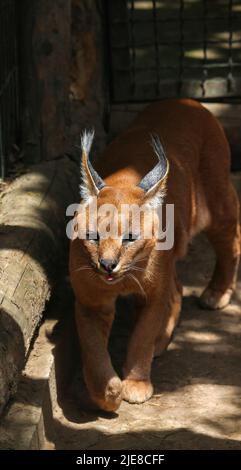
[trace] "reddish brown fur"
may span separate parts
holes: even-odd
[[[140,246],[125,254],[116,241],[106,240],[97,247],[84,240],[77,239],[71,243],[70,258],[70,275],[76,298],[76,318],[82,351],[85,380],[92,398],[100,408],[111,411],[117,409],[122,399],[137,403],[147,400],[153,393],[150,377],[151,362],[154,354],[159,354],[168,344],[180,312],[182,289],[176,277],[175,266],[177,259],[185,255],[189,239],[199,231],[205,230],[216,252],[217,262],[213,277],[201,298],[203,304],[211,308],[222,308],[229,302],[234,286],[240,250],[239,205],[235,191],[230,181],[230,151],[223,130],[215,118],[197,102],[190,100],[168,100],[150,105],[134,122],[131,126],[109,145],[99,160],[98,172],[108,186],[102,189],[98,196],[98,206],[104,202],[113,203],[119,207],[120,202],[142,204],[145,193],[136,185],[156,163],[156,158],[149,142],[151,133],[156,132],[160,137],[170,164],[165,203],[175,203],[175,241],[173,249],[166,251],[154,250],[154,240],[145,240]],[[106,347],[114,315],[116,298],[120,294],[135,294],[139,308],[139,315],[130,341],[122,381],[115,373]],[[123,262],[118,275],[122,273],[123,266],[139,253],[143,259],[135,264],[144,270],[133,272],[139,283],[127,274],[116,284],[109,285],[104,282],[98,269],[98,258],[100,250],[109,256],[118,255]],[[97,271],[78,271],[79,266],[90,265],[91,260],[96,265]]]

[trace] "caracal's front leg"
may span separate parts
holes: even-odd
[[[114,305],[98,309],[93,309],[87,308],[76,303],[76,319],[82,354],[83,368],[84,377],[88,390],[93,401],[102,409],[106,411],[115,411],[120,405],[122,398],[122,383],[113,368],[111,362],[107,347],[109,335],[114,315]]]
[[[138,319],[129,344],[127,358],[124,368],[123,395],[123,399],[131,403],[142,403],[149,399],[153,393],[153,387],[150,380],[151,366],[157,338],[161,334],[165,332],[167,315],[171,314],[169,298],[171,294],[170,290],[171,282],[164,284],[161,289],[157,289],[151,294],[147,300],[146,306],[140,311]]]

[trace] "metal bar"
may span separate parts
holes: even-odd
[[[166,22],[174,23],[178,23],[178,18],[176,17],[166,17],[160,18],[161,17],[157,18],[157,23],[168,23]],[[193,21],[199,22],[203,22],[203,17],[201,16],[196,16],[192,17],[189,17],[183,18],[183,22],[195,22]],[[151,19],[145,18],[147,19],[135,19],[135,24],[146,24],[146,23],[150,24],[154,21]],[[220,16],[216,15],[218,16],[210,16],[209,15],[208,20],[212,21],[216,20],[215,21],[225,20],[228,18],[225,16]],[[116,18],[111,20],[111,23],[114,25],[124,24],[126,20]]]
[[[131,66],[130,64],[131,70],[131,94],[135,94],[136,78],[136,59],[135,40],[134,25],[135,23],[134,19],[135,5],[135,0],[131,0],[131,11],[129,20],[130,32],[130,50]]]
[[[228,13],[229,33],[229,58],[228,60],[230,69],[227,78],[227,88],[228,92],[230,92],[232,88],[233,76],[233,59],[232,46],[234,42],[233,39],[233,14],[232,16],[233,1],[229,0],[228,7]]]
[[[218,63],[214,64],[212,63],[208,63],[204,66],[208,69],[223,68],[229,68],[229,64],[230,63],[227,62],[223,63]],[[193,69],[202,69],[202,62],[199,63],[201,64],[185,64],[184,69],[184,70]],[[169,69],[179,70],[179,64],[175,64],[177,65],[161,65],[160,68]],[[129,69],[126,67],[118,67],[114,70],[117,72],[129,72]],[[146,67],[141,67],[139,66],[135,68],[136,72],[141,71],[147,71]],[[233,68],[237,67],[241,67],[241,61],[239,62],[233,62],[232,65]],[[148,70],[153,71],[157,70],[154,66],[150,66],[149,68],[148,66]]]
[[[150,79],[146,79],[141,83],[140,88],[140,90],[143,85],[145,86],[147,85],[152,86],[152,89],[155,85],[155,80]],[[176,85],[176,79],[172,78],[174,79],[168,80],[168,84],[170,83],[171,84],[174,86]],[[199,86],[199,82],[198,78],[195,80],[194,80],[196,87],[197,90]],[[168,97],[169,96],[176,96],[173,92],[169,94],[168,92],[168,95],[165,91],[165,95]],[[229,95],[240,100],[241,102],[241,95],[238,96],[234,95]],[[183,82],[184,84],[184,81],[187,85],[190,81],[189,79],[184,79]],[[199,92],[198,95],[198,99],[199,97],[202,101],[203,99],[203,98]],[[164,80],[160,83],[163,84],[167,84],[167,81],[165,80]],[[211,99],[213,98],[205,96],[204,100]],[[228,95],[226,94],[224,95],[223,93],[223,98],[226,99]],[[155,99],[155,96],[154,93],[150,99]],[[214,97],[218,96],[215,93]],[[191,98],[194,95],[190,95]]]
[[[180,48],[179,55],[179,69],[178,73],[177,90],[177,94],[180,95],[181,93],[182,88],[183,70],[184,66],[183,68],[184,52],[185,54],[184,47],[184,33],[183,26],[184,6],[184,0],[180,0],[179,19],[179,50]]]
[[[2,179],[6,175],[9,164],[9,157],[12,145],[16,142],[19,125],[19,100],[18,77],[17,37],[16,12],[16,0],[0,0],[0,55],[1,59],[0,74],[0,113],[1,117],[0,132],[0,158],[1,160],[0,167]]]
[[[156,94],[158,97],[160,90],[160,59],[159,55],[160,53],[159,49],[158,32],[157,13],[157,9],[156,0],[152,0],[153,9],[152,7],[153,13],[154,33],[154,41],[155,53],[156,73]]]
[[[203,69],[202,78],[201,82],[202,96],[205,97],[205,83],[207,79],[208,74],[207,61],[207,46],[208,48],[207,41],[207,21],[206,21],[208,13],[208,9],[207,0],[203,0]]]
[[[15,127],[15,132],[16,136],[19,131],[20,125],[20,99],[19,78],[19,66],[18,53],[17,40],[17,36],[19,32],[19,25],[17,22],[18,14],[18,10],[16,9],[22,7],[18,6],[18,8],[16,2],[15,1],[13,5],[14,9],[13,14],[14,14],[15,24],[15,29],[16,33],[14,37],[14,62],[16,65],[14,73],[14,105]]]
[[[109,89],[112,100],[115,100],[116,94],[120,93],[120,88],[123,84],[126,90],[130,90],[131,83],[130,48],[130,31],[128,14],[128,10],[126,7],[126,1],[120,0],[108,0],[105,2],[99,0],[100,5],[101,4],[103,9],[102,16],[104,23],[104,31],[106,34],[106,47],[105,51],[106,59],[106,67],[109,72]],[[117,11],[121,18],[123,18],[121,30],[121,34],[127,42],[127,47],[119,50],[118,60],[121,65],[124,61],[124,64],[129,67],[129,76],[125,83],[121,79],[115,77],[115,60],[116,56],[112,38],[116,34],[115,31],[116,27],[111,20]]]
[[[206,39],[206,45],[221,45],[219,46],[225,45],[229,46],[229,39],[225,40],[210,40]],[[179,40],[175,40],[177,41],[160,41],[158,42],[158,46],[178,46],[180,45]],[[183,39],[183,45],[203,45],[203,40],[189,40]],[[136,49],[137,48],[153,48],[153,43],[151,42],[143,42],[139,43],[135,42]],[[122,49],[130,47],[129,44],[112,44],[112,49]],[[235,44],[241,44],[241,39],[236,39],[238,40],[232,40],[232,45]]]

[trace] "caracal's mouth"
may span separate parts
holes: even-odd
[[[110,284],[115,284],[122,280],[123,279],[123,275],[120,275],[118,276],[113,273],[114,274],[107,274],[109,273],[103,274],[105,273],[100,273],[100,277],[105,283]]]

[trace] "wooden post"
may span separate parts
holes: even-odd
[[[23,0],[23,5],[21,10],[22,54],[21,74],[24,93],[24,122],[23,126],[26,156],[26,162],[41,159],[52,159],[61,155],[67,150],[68,105],[69,83],[70,49],[71,5],[71,0],[55,0],[51,1],[45,0]]]
[[[18,46],[20,69],[19,77],[20,79],[20,108],[22,133],[22,141],[24,160],[26,164],[35,163],[39,162],[41,158],[40,125],[41,116],[40,111],[40,98],[36,59],[33,46],[32,39],[34,24],[35,11],[36,1],[30,0],[22,0],[20,4],[16,3],[19,20],[19,34],[20,40]]]

